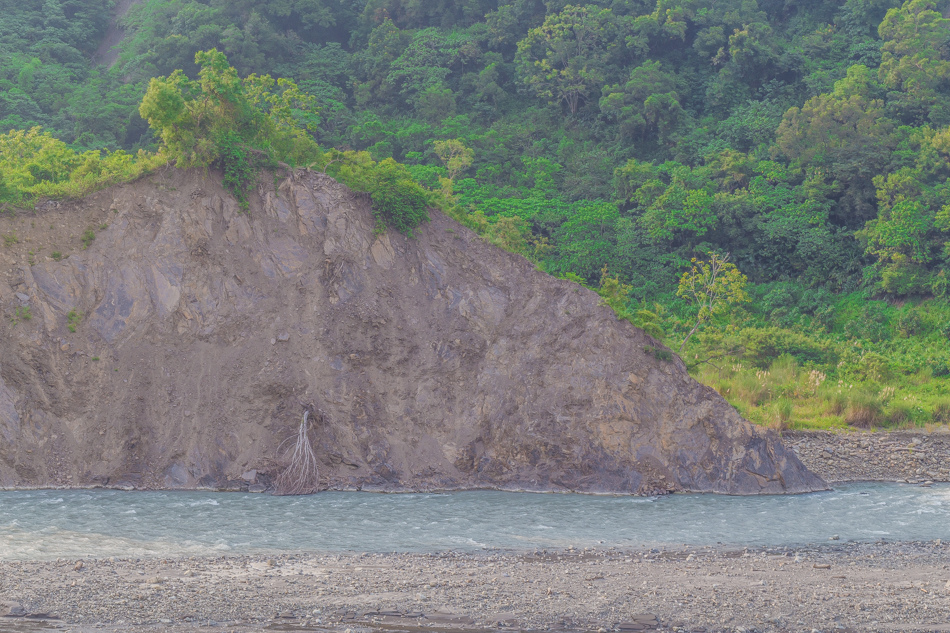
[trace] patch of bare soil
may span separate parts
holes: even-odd
[[[121,20],[127,13],[132,6],[141,2],[143,0],[116,0],[113,12],[113,18],[105,35],[97,50],[93,56],[93,61],[111,68],[118,59],[119,53],[117,47],[125,36],[125,32],[121,25]]]

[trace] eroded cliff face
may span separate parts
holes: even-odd
[[[773,434],[753,429],[716,392],[691,380],[679,359],[660,361],[643,351],[657,342],[601,306],[596,293],[536,271],[527,261],[486,244],[470,231],[436,212],[413,240],[392,232],[376,237],[368,200],[322,175],[301,171],[278,185],[262,184],[247,213],[241,212],[213,175],[171,170],[78,201],[0,220],[0,233],[20,239],[0,250],[7,272],[0,286],[0,378],[0,486],[114,486],[233,489],[269,483],[282,467],[279,445],[295,433],[305,407],[314,413],[313,441],[325,484],[331,488],[411,490],[492,487],[508,489],[638,492],[681,490],[750,493],[802,492],[824,487]],[[84,250],[79,236],[89,227],[97,234]],[[58,262],[49,256],[55,249],[67,256]]]

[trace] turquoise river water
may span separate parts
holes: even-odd
[[[54,559],[60,557],[153,557],[301,551],[365,551],[390,552],[587,547],[640,547],[664,544],[717,545],[797,545],[828,542],[833,534],[846,541],[950,539],[950,485],[852,484],[828,492],[790,496],[735,497],[716,495],[683,494],[660,498],[476,491],[445,493],[385,494],[358,492],[327,492],[305,497],[278,497],[256,494],[197,492],[128,492],[108,490],[0,491],[0,559]]]

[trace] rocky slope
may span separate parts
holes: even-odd
[[[900,431],[886,432],[870,432],[788,431],[783,434],[783,442],[814,472],[830,483],[861,481],[902,481],[910,483],[943,482],[950,481],[950,431],[932,433]]]
[[[0,463],[0,485],[262,489],[284,468],[286,439],[292,437],[305,409],[312,411],[312,439],[326,487],[389,490],[488,487],[546,490],[642,492],[685,490],[749,493],[801,492],[825,487],[773,434],[752,429],[719,395],[689,378],[680,360],[658,360],[648,352],[657,342],[602,307],[595,293],[536,271],[526,260],[494,248],[438,212],[411,240],[392,232],[376,237],[368,201],[322,175],[302,171],[279,183],[262,182],[247,214],[241,211],[212,174],[168,170],[74,203],[52,203],[34,213],[0,219],[5,274],[0,282]]]

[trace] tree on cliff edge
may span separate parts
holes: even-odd
[[[292,81],[253,74],[241,80],[224,54],[215,49],[196,53],[195,61],[200,67],[198,81],[189,80],[180,69],[165,77],[153,78],[138,110],[161,141],[161,152],[179,167],[216,165],[223,168],[225,184],[246,208],[247,202],[246,192],[261,167],[277,167],[279,160],[294,165],[313,161],[321,151],[309,132],[317,122],[314,98],[300,90]]]

